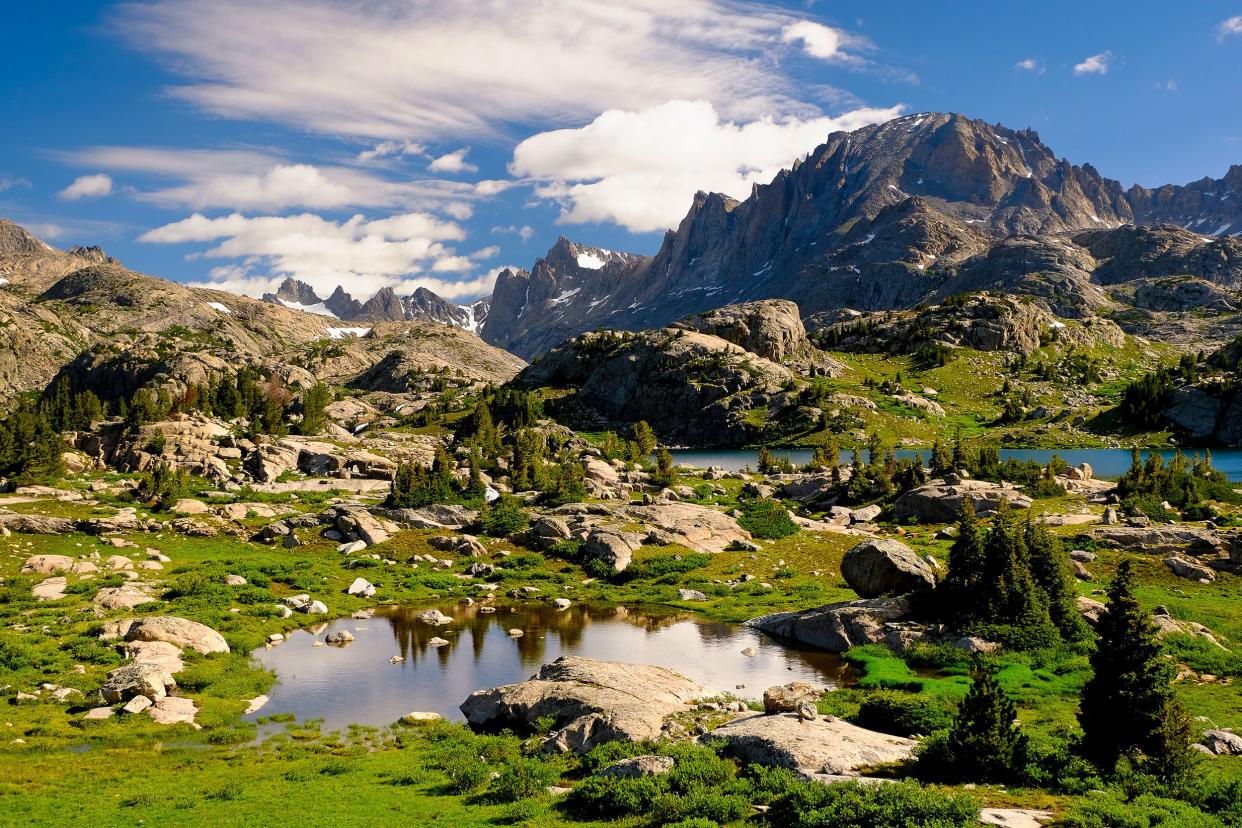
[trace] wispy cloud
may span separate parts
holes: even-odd
[[[18,176],[0,175],[0,192],[15,189],[29,189],[33,186],[28,178]]]
[[[80,165],[145,174],[171,179],[171,185],[133,191],[133,198],[163,207],[183,207],[194,210],[218,208],[248,211],[273,211],[291,208],[336,209],[351,207],[436,207],[467,202],[485,196],[469,183],[437,179],[397,180],[353,167],[293,163],[273,154],[251,150],[208,150],[132,147],[91,147],[57,154],[61,160]]]
[[[324,133],[394,141],[412,141],[506,134],[535,124],[580,122],[610,108],[643,109],[675,98],[708,100],[729,117],[815,115],[778,59],[782,39],[817,57],[840,57],[848,34],[765,4],[740,0],[569,0],[563,3],[497,3],[492,0],[430,0],[333,2],[329,0],[213,0],[156,0],[122,5],[114,18],[115,30],[138,47],[167,56],[169,66],[187,79],[171,91],[208,111],[224,116],[281,122]]]
[[[1221,23],[1218,28],[1218,37],[1222,41],[1231,36],[1242,35],[1242,14],[1228,18]]]
[[[1037,74],[1043,74],[1045,70],[1042,64],[1036,58],[1027,58],[1016,62],[1015,67],[1016,69]]]
[[[1088,57],[1073,67],[1075,74],[1079,75],[1096,74],[1103,75],[1108,73],[1111,67],[1113,60],[1113,55],[1110,50]]]

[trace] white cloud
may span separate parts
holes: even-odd
[[[842,56],[841,48],[844,40],[843,33],[836,29],[817,23],[805,20],[787,25],[782,29],[781,36],[782,41],[788,43],[801,43],[804,52],[813,57],[821,59],[832,59]]]
[[[496,226],[491,228],[491,233],[499,235],[516,235],[520,237],[523,242],[529,241],[535,233],[534,228],[529,225],[523,225],[521,226],[513,225],[507,226]]]
[[[109,175],[101,173],[81,176],[77,178],[67,187],[59,192],[58,196],[65,200],[75,200],[106,196],[112,193],[113,181]]]
[[[1015,65],[1015,68],[1021,70],[1043,75],[1044,69],[1041,63],[1037,60],[1033,58],[1029,58],[1018,61]]]
[[[340,223],[312,214],[248,217],[236,213],[212,219],[199,214],[146,232],[139,241],[166,244],[215,243],[200,256],[234,261],[212,273],[212,287],[255,295],[270,289],[286,275],[305,281],[325,294],[341,284],[357,296],[369,296],[381,287],[402,285],[425,272],[436,271],[438,262],[454,260],[456,253],[444,243],[464,240],[466,234],[460,226],[426,213],[404,213],[370,221],[360,214]]]
[[[569,0],[555,3],[500,3],[493,0],[356,0],[346,3],[329,0],[212,0],[157,0],[122,5],[113,17],[114,29],[137,47],[160,54],[186,80],[171,92],[208,111],[222,116],[276,121],[323,133],[403,141],[502,135],[523,124],[580,122],[610,108],[642,109],[674,98],[709,100],[730,118],[814,114],[814,108],[798,101],[799,89],[783,71],[771,48],[788,28],[811,53],[825,54],[834,31],[839,41],[846,35],[763,3],[740,0]]]
[[[92,147],[56,154],[69,163],[149,174],[174,180],[175,185],[134,192],[135,199],[165,207],[184,207],[195,210],[216,208],[252,211],[272,211],[290,208],[335,209],[350,207],[434,207],[449,203],[460,203],[480,196],[475,187],[467,183],[436,179],[394,181],[372,173],[348,167],[291,163],[277,156],[250,150],[206,150],[133,147]]]
[[[1179,91],[1179,87],[1176,81],[1172,79],[1162,82],[1156,82],[1153,87],[1159,91],[1171,92],[1175,92]]]
[[[487,197],[501,193],[509,189],[517,184],[517,182],[502,180],[483,180],[475,183],[475,190],[479,195]]]
[[[408,141],[384,141],[379,143],[372,148],[358,153],[357,160],[362,163],[366,163],[380,159],[394,157],[403,157],[409,155],[421,156],[427,151],[424,145]]]
[[[437,157],[428,166],[429,171],[438,172],[456,173],[477,171],[478,167],[465,161],[465,157],[470,148],[462,148]]]
[[[1073,67],[1075,74],[1081,75],[1092,74],[1107,74],[1111,66],[1113,56],[1111,52],[1106,51],[1101,53],[1087,57],[1087,58]]]
[[[1242,35],[1242,15],[1237,15],[1229,18],[1223,21],[1218,27],[1219,37],[1222,41],[1226,38],[1232,35]]]
[[[473,216],[474,212],[473,206],[467,203],[461,202],[452,202],[444,206],[443,212],[452,217],[459,220],[466,220]]]
[[[500,253],[500,246],[492,245],[480,249],[469,255],[476,260],[493,258]]]
[[[819,145],[832,131],[852,129],[898,116],[902,108],[856,110],[836,117],[760,119],[740,124],[722,120],[714,107],[706,101],[673,101],[641,111],[607,111],[582,128],[539,133],[516,146],[510,172],[541,181],[535,195],[562,203],[561,221],[569,223],[610,221],[639,233],[673,227],[684,217],[696,190],[711,190],[744,199],[755,182],[767,183],[778,172]]]

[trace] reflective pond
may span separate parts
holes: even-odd
[[[543,603],[530,603],[482,614],[479,606],[438,606],[454,623],[436,627],[416,620],[426,606],[382,610],[369,620],[344,619],[293,632],[285,642],[256,652],[255,657],[279,676],[268,704],[249,719],[280,713],[293,713],[300,719],[323,719],[326,730],[351,724],[389,725],[411,711],[434,711],[451,720],[463,720],[457,706],[474,690],[522,681],[535,673],[541,664],[572,653],[590,658],[666,666],[699,681],[713,692],[731,691],[748,698],[758,698],[766,687],[799,679],[825,686],[846,683],[849,671],[837,655],[775,641],[740,625],[705,620],[688,613],[657,608],[575,605],[561,612]],[[349,630],[356,640],[343,647],[322,645],[325,637],[336,630]],[[428,643],[437,636],[449,644],[435,648]],[[509,637],[511,627],[525,631],[521,638]],[[403,656],[405,661],[390,663],[392,656]],[[753,646],[754,657],[741,653]]]

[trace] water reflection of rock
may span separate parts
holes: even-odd
[[[655,608],[639,609],[624,606],[575,604],[563,611],[541,602],[496,607],[496,612],[484,613],[480,604],[438,606],[441,612],[453,619],[451,624],[438,626],[419,621],[417,617],[429,607],[395,607],[376,617],[388,619],[397,644],[399,654],[409,662],[434,654],[442,665],[447,665],[454,651],[469,642],[475,661],[481,661],[489,630],[496,629],[502,633],[516,627],[527,633],[519,638],[496,636],[497,641],[516,648],[523,666],[536,667],[543,663],[547,647],[547,636],[554,633],[564,650],[573,650],[581,644],[584,632],[593,622],[623,622],[648,632],[656,632],[696,617],[690,613]],[[703,622],[697,625],[704,638],[726,638],[737,631],[732,624]],[[429,642],[437,637],[449,640],[449,645],[432,647]]]

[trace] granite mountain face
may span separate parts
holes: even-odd
[[[985,289],[1033,294],[1057,314],[1076,316],[1132,304],[1138,288],[1116,289],[1119,285],[1171,277],[1195,279],[1231,291],[1238,287],[1237,235],[1242,234],[1242,167],[1233,167],[1223,179],[1155,189],[1124,188],[1089,165],[1074,165],[1056,156],[1032,130],[1014,130],[953,114],[922,114],[827,137],[825,144],[740,202],[718,193],[698,193],[678,229],[669,231],[654,258],[597,249],[561,238],[531,270],[505,270],[498,278],[481,332],[485,340],[530,359],[577,333],[601,327],[634,330],[657,327],[693,313],[755,299],[784,298],[798,302],[804,317],[846,307],[864,310],[899,309],[958,292]],[[1132,225],[1176,225],[1145,233]]]

